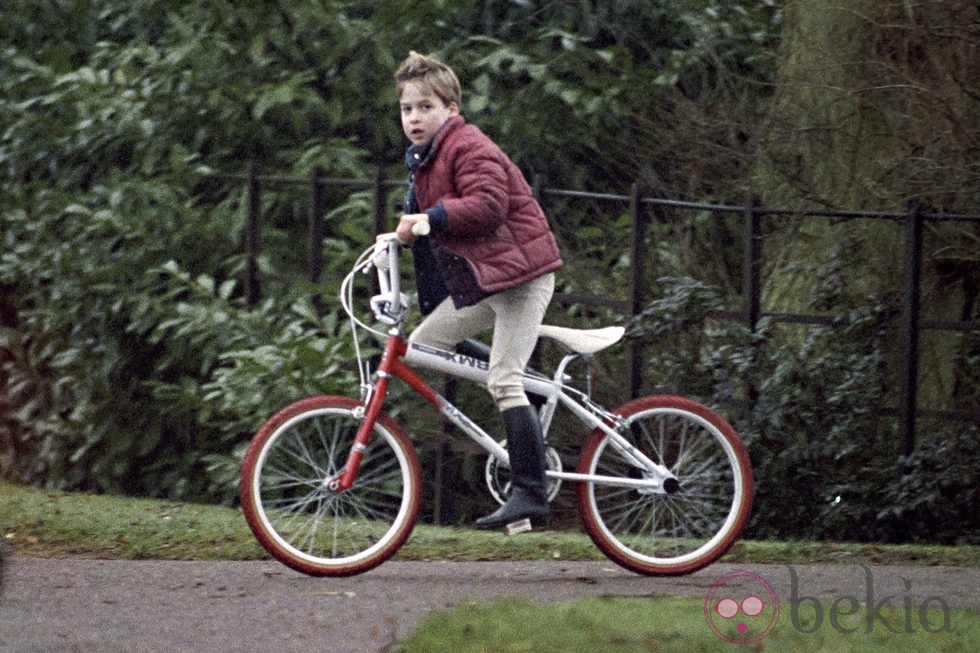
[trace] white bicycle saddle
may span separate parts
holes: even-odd
[[[541,325],[539,332],[539,336],[547,337],[558,342],[574,352],[585,355],[594,354],[618,342],[623,336],[626,328],[618,326],[595,329],[577,329],[546,325]]]

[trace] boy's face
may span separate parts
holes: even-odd
[[[402,127],[405,134],[414,145],[423,145],[431,141],[441,126],[451,117],[459,114],[458,106],[454,102],[447,105],[423,82],[416,80],[411,80],[404,84],[399,101]]]

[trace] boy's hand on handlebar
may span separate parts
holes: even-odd
[[[419,214],[408,214],[402,215],[396,230],[397,237],[402,242],[409,245],[413,243],[418,236],[427,235],[429,230],[428,216],[423,213]]]

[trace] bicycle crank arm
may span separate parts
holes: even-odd
[[[675,477],[669,476],[662,480],[653,478],[645,479],[634,479],[600,475],[584,474],[569,472],[559,472],[549,471],[545,473],[548,477],[571,481],[596,483],[600,485],[624,487],[633,487],[650,491],[655,493],[672,494],[680,490],[680,485]]]

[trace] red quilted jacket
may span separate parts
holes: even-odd
[[[432,248],[442,277],[457,308],[473,304],[488,295],[511,288],[561,267],[562,262],[558,248],[545,216],[522,173],[497,145],[476,127],[466,123],[462,116],[454,116],[441,128],[433,144],[432,155],[414,171],[415,198],[419,208],[432,216]]]

